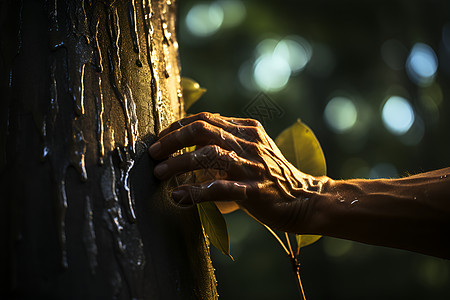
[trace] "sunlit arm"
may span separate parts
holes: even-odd
[[[366,243],[410,250],[440,257],[450,258],[450,174],[450,168],[435,171],[399,179],[357,180],[333,180],[327,177],[314,177],[297,170],[283,155],[258,122],[251,119],[231,118],[209,113],[199,113],[174,122],[160,133],[157,140],[148,150],[153,159],[160,161],[154,169],[154,175],[161,180],[196,170],[211,169],[219,171],[198,182],[187,182],[178,186],[172,193],[173,202],[181,208],[202,202],[217,201],[222,212],[228,212],[241,207],[260,221],[273,228],[301,234],[316,234],[337,237]],[[178,150],[196,145],[195,151],[174,155]]]
[[[444,258],[450,259],[450,168],[443,169],[399,179],[355,180],[329,180],[324,186],[322,193],[316,196],[307,207],[309,219],[308,223],[298,224],[303,228],[302,233],[314,233],[366,243],[404,249]]]

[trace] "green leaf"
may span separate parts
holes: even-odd
[[[234,260],[230,253],[230,246],[229,239],[226,222],[223,216],[217,207],[214,202],[202,202],[197,205],[201,223],[203,227],[204,231],[208,238],[211,243],[224,254],[228,256],[233,260]]]
[[[275,140],[275,142],[287,160],[290,162],[302,172],[314,176],[322,176],[326,175],[326,164],[324,155],[319,142],[310,128],[298,119],[293,125],[283,131]],[[296,235],[297,244],[299,249],[315,242],[322,237],[318,235]]]
[[[206,92],[206,89],[200,87],[200,85],[195,81],[189,78],[183,78],[181,80],[181,84],[183,93],[184,105],[186,111]]]
[[[297,244],[299,247],[300,248],[307,246],[314,243],[322,237],[319,235],[296,235],[296,238]]]
[[[322,176],[326,175],[326,164],[323,152],[319,142],[310,128],[298,119],[293,125],[283,131],[275,140],[275,142],[287,160],[290,162],[302,172],[315,176]]]

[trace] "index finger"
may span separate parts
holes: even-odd
[[[178,120],[174,122],[160,132],[158,136],[161,138],[162,137],[173,131],[177,130],[196,121],[201,120],[212,124],[213,125],[221,127],[225,125],[226,124],[221,124],[220,119],[220,114],[216,114],[207,112],[202,112],[194,115],[188,116]]]
[[[217,145],[226,150],[235,151],[238,155],[244,153],[244,149],[251,149],[252,143],[237,137],[236,137],[222,129],[212,125],[204,121],[196,121],[192,123],[174,131],[170,132],[161,138],[149,148],[149,154],[156,159],[162,159],[179,150],[184,148],[196,145],[201,146],[212,144]]]

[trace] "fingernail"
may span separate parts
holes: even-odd
[[[154,172],[155,176],[161,179],[165,178],[165,176],[168,172],[168,167],[167,163],[160,163],[154,168]]]
[[[161,144],[159,141],[155,143],[149,148],[149,154],[153,157],[154,157],[159,154],[159,151],[160,153],[162,146],[161,148]]]
[[[179,189],[172,191],[172,196],[175,202],[178,203],[182,203],[182,201],[185,197],[187,194],[184,190],[180,189]]]

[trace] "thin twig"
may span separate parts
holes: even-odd
[[[291,254],[283,242],[275,232],[268,226],[260,221],[246,210],[242,208],[241,209],[243,210],[251,217],[267,229],[276,239],[282,247],[283,249],[290,258],[291,256]]]
[[[241,209],[245,212],[251,217],[267,229],[276,239],[290,259],[293,267],[293,271],[296,276],[296,281],[300,296],[300,300],[306,300],[305,294],[303,288],[299,272],[299,265],[296,257],[293,252],[288,233],[285,232],[285,235],[288,247],[286,247],[286,246],[277,234],[268,226],[260,221],[245,209],[241,207]],[[298,254],[298,249],[297,252]]]
[[[306,300],[306,298],[303,288],[300,276],[299,268],[297,267],[296,271],[295,271],[297,279],[297,284],[299,291],[301,299],[302,300]]]
[[[289,235],[286,231],[285,234],[285,235],[289,251],[291,259],[294,259],[294,255],[291,245]]]
[[[291,256],[291,254],[283,242],[275,232],[269,227],[263,223],[259,222],[277,239],[277,240],[284,250],[289,257]]]
[[[300,276],[300,270],[298,261],[298,257],[300,248],[299,244],[295,256],[291,246],[289,235],[286,231],[285,235],[291,255],[292,256],[290,256],[293,267],[293,271],[295,275],[297,280],[296,281],[297,285],[300,295],[300,299],[302,300],[306,300],[305,294],[303,288]]]

